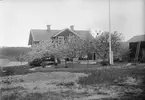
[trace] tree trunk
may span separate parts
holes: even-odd
[[[67,63],[67,59],[65,59],[65,68],[68,68]]]

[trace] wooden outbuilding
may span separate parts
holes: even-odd
[[[140,35],[132,37],[130,40],[128,40],[130,52],[129,57],[130,55],[130,59],[131,61],[140,62],[145,62],[145,35]]]

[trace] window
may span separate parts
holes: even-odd
[[[58,44],[64,44],[64,36],[58,36]]]
[[[68,37],[68,41],[70,41],[74,36],[73,35],[69,35]]]

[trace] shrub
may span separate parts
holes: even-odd
[[[108,61],[102,61],[99,63],[103,66],[105,66],[109,65],[109,62]]]
[[[6,76],[13,75],[15,74],[15,70],[12,68],[8,68],[7,70],[6,68],[5,74]]]
[[[76,84],[73,82],[66,82],[68,83],[63,82],[56,85],[59,86],[64,86],[69,87],[70,86],[74,86]]]
[[[34,67],[37,66],[41,66],[42,60],[41,58],[37,58],[35,59],[31,62],[29,62],[29,65]]]
[[[37,58],[35,59],[31,62],[29,62],[29,65],[33,67],[38,66],[43,66],[43,67],[47,65],[56,65],[61,62],[60,61],[58,58],[56,63],[55,58],[55,57],[51,55],[49,56],[45,56],[41,58]]]
[[[117,58],[116,58],[112,61],[117,62],[123,62],[121,59]]]
[[[13,82],[9,79],[5,79],[7,80],[2,80],[2,82],[7,84],[11,84]]]

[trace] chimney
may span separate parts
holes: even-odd
[[[70,28],[72,30],[74,30],[74,25],[71,25]]]
[[[50,29],[51,25],[47,25],[47,31],[52,30]]]

